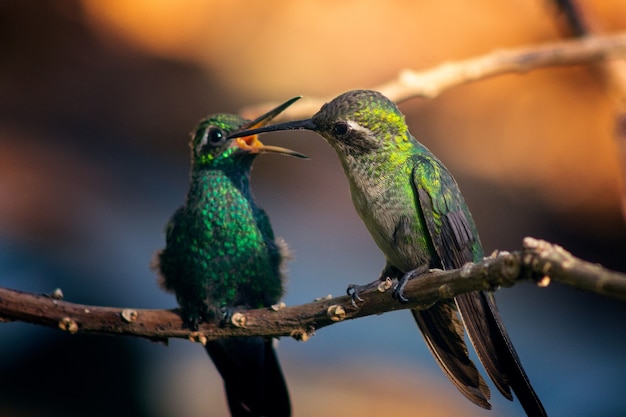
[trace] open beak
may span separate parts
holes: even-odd
[[[239,138],[250,135],[256,135],[260,133],[289,130],[308,130],[317,131],[317,125],[310,119],[306,119],[304,120],[300,120],[276,124],[267,126],[263,125],[259,127],[241,128],[243,129],[230,135],[228,138]]]
[[[265,127],[270,121],[296,101],[302,97],[298,96],[291,99],[273,109],[252,121],[247,123],[242,126],[241,130],[228,137],[231,138],[237,138],[235,142],[240,148],[253,153],[258,153],[267,152],[278,153],[295,157],[308,159],[307,156],[292,150],[286,148],[275,146],[265,145],[259,140],[257,135],[253,133],[245,133],[250,131]]]

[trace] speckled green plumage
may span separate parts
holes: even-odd
[[[259,308],[276,303],[283,294],[283,282],[282,265],[287,255],[286,245],[274,236],[268,217],[256,204],[250,186],[250,173],[254,159],[261,152],[271,150],[258,142],[227,139],[228,135],[249,122],[235,115],[218,114],[209,117],[200,123],[190,142],[192,164],[189,189],[185,204],[176,211],[166,228],[166,247],[155,257],[155,268],[160,272],[162,287],[175,293],[185,321],[191,329],[196,329],[202,321],[218,321],[229,316],[237,308]],[[273,416],[288,417],[291,413],[288,391],[270,339],[235,337],[227,339],[210,341],[204,346],[224,380],[229,408],[233,417]],[[260,117],[258,124],[271,119],[276,111]],[[289,151],[273,147],[274,152]]]
[[[305,129],[317,132],[336,150],[349,182],[352,199],[356,209],[387,261],[378,281],[388,278],[399,279],[393,294],[399,301],[405,300],[402,289],[407,280],[431,268],[453,269],[462,267],[465,263],[481,260],[483,253],[475,224],[458,186],[451,174],[439,160],[410,134],[403,115],[395,104],[377,91],[357,90],[342,94],[323,106],[311,119],[290,122],[242,132],[248,134],[282,130]],[[446,375],[469,400],[484,408],[489,408],[490,390],[468,355],[464,339],[464,326],[484,367],[498,389],[506,398],[512,399],[511,389],[515,392],[527,413],[532,416],[545,416],[545,410],[530,384],[499,315],[494,299],[490,293],[481,291],[460,295],[451,300],[439,302],[427,309],[411,311],[433,355]],[[353,295],[358,302],[359,287],[350,286]]]
[[[174,292],[190,323],[213,318],[224,308],[239,306],[247,308],[257,308],[270,305],[279,300],[283,292],[281,269],[283,257],[280,242],[275,239],[268,217],[255,203],[249,184],[250,171],[255,154],[243,153],[238,147],[227,144],[212,151],[206,151],[201,143],[209,128],[220,128],[225,136],[241,127],[245,120],[233,115],[221,114],[209,118],[201,122],[191,142],[192,158],[191,182],[185,205],[178,209],[167,227],[166,248],[158,255],[159,265],[165,288]]]
[[[311,120],[320,134],[336,149],[349,182],[354,206],[388,261],[380,277],[398,277],[401,283],[416,271],[432,268],[455,269],[468,262],[482,260],[483,253],[477,230],[467,205],[454,178],[441,162],[409,133],[404,117],[395,104],[378,92],[358,90],[343,94],[324,106]],[[481,407],[489,408],[490,390],[467,354],[463,332],[463,323],[481,361],[500,392],[508,399],[512,399],[511,388],[515,391],[529,415],[542,416],[546,413],[529,382],[500,318],[493,297],[484,291],[456,296],[455,303],[441,302],[426,310],[411,311],[429,347],[444,372],[466,397]],[[455,312],[457,307],[461,315],[462,323]],[[395,293],[400,300],[402,293]]]
[[[386,256],[389,264],[402,271],[407,272],[423,264],[437,265],[432,259],[435,252],[434,243],[427,229],[427,221],[432,221],[439,236],[446,231],[442,226],[443,216],[453,212],[461,212],[467,219],[468,235],[470,255],[466,261],[482,259],[482,250],[474,222],[454,179],[439,160],[410,134],[403,115],[395,105],[383,96],[364,91],[342,96],[342,100],[336,99],[325,105],[312,119],[319,131],[337,151],[349,182],[355,207],[377,244]],[[423,189],[433,202],[432,219],[426,217],[418,200],[417,188]],[[332,127],[339,121],[347,123],[355,131],[338,141]]]

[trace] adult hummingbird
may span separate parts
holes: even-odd
[[[296,97],[253,121],[229,114],[213,114],[200,122],[191,139],[191,166],[190,185],[185,204],[176,211],[166,227],[166,247],[155,255],[155,269],[160,273],[162,287],[175,293],[185,321],[190,328],[195,330],[201,322],[228,318],[235,310],[266,307],[277,303],[283,294],[283,265],[289,253],[283,240],[275,237],[268,217],[264,211],[256,205],[249,182],[253,162],[260,153],[270,152],[305,158],[302,154],[283,148],[261,144],[256,135],[231,140],[228,135],[243,129],[263,126],[300,97]],[[223,379],[232,417],[255,416],[280,417],[290,416],[291,410],[288,392],[271,340],[258,337],[235,337],[207,342],[206,349]]]
[[[404,116],[392,101],[376,91],[356,90],[342,94],[326,104],[310,119],[288,122],[240,132],[230,137],[282,130],[304,129],[318,132],[336,151],[348,180],[354,206],[378,246],[385,255],[386,263],[378,282],[387,278],[398,279],[393,295],[401,301],[405,300],[402,289],[407,280],[432,268],[453,269],[482,259],[483,253],[477,230],[467,205],[453,176],[433,154],[410,134]],[[483,366],[498,389],[507,399],[512,400],[511,390],[515,393],[529,416],[546,416],[545,410],[530,383],[505,328],[491,293],[481,291],[456,296],[453,301],[440,302],[425,310],[410,310],[429,348],[443,371],[469,400],[486,409],[491,409],[489,388],[468,355],[464,339],[463,324]],[[359,287],[349,286],[349,293],[357,301]]]

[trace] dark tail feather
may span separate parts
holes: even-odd
[[[542,404],[532,387],[500,317],[495,301],[488,293],[481,291],[456,296],[455,300],[471,341],[488,374],[501,393],[512,401],[511,388],[529,417],[542,417],[547,416]]]
[[[492,409],[488,401],[490,396],[489,388],[471,360],[468,356],[462,324],[453,306],[447,303],[439,303],[426,310],[411,310],[414,317],[424,337],[429,348],[444,372],[461,392],[472,402],[486,409]]]
[[[280,366],[270,339],[248,338],[231,338],[208,342],[206,349],[223,379],[229,406],[232,417],[290,417],[291,409],[288,391]]]

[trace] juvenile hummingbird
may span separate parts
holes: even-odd
[[[225,320],[238,308],[246,309],[266,307],[277,303],[283,294],[283,264],[288,256],[288,250],[283,240],[275,237],[268,217],[264,211],[256,205],[249,182],[253,162],[260,153],[270,152],[305,158],[302,154],[283,148],[263,145],[255,135],[231,140],[228,135],[242,129],[263,126],[299,98],[298,96],[251,122],[232,114],[214,114],[201,121],[191,139],[191,166],[190,185],[185,204],[176,211],[166,228],[166,247],[155,255],[154,267],[160,273],[162,288],[175,293],[185,321],[190,328],[195,330],[201,322]],[[232,417],[254,416],[285,417],[291,414],[289,395],[271,340],[258,337],[235,337],[207,342],[206,349],[223,379]]]
[[[310,119],[288,122],[239,132],[231,137],[283,130],[303,129],[318,132],[336,151],[348,180],[354,205],[377,245],[386,256],[386,264],[376,284],[387,277],[399,280],[393,292],[395,298],[404,301],[403,288],[406,281],[432,268],[449,269],[459,268],[468,262],[481,261],[483,253],[476,226],[455,180],[443,164],[423,145],[410,134],[404,116],[392,101],[376,91],[357,90],[345,93],[327,103]],[[491,409],[489,388],[468,355],[464,339],[463,324],[483,366],[498,389],[507,399],[512,400],[512,390],[529,416],[546,416],[545,410],[531,385],[509,338],[491,293],[480,291],[454,297],[454,301],[440,302],[425,310],[410,310],[429,348],[443,371],[469,400],[486,409]],[[349,286],[349,292],[357,302],[360,287]]]

